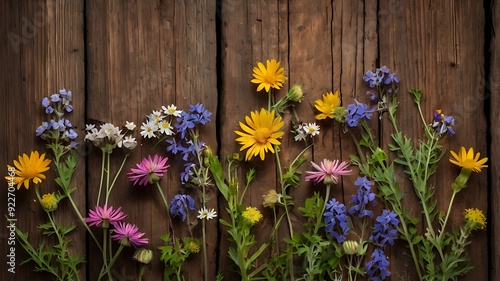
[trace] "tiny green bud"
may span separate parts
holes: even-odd
[[[302,101],[304,94],[302,87],[298,84],[294,84],[287,94],[288,98],[293,101],[295,102],[299,102],[300,103]]]
[[[466,185],[471,173],[471,170],[465,168],[461,168],[461,173],[457,176],[455,180],[452,184],[451,186],[454,191],[458,192],[462,189],[466,187]]]
[[[346,109],[344,107],[338,106],[340,107],[336,107],[334,110],[333,118],[338,122],[340,123],[344,123],[345,121],[345,117],[346,117],[348,113]]]

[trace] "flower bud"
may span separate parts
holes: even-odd
[[[348,111],[343,107],[339,106],[334,109],[333,117],[336,121],[340,123],[344,123],[345,122],[345,118],[348,114]]]
[[[304,95],[301,85],[297,84],[294,84],[287,94],[288,98],[293,101],[295,102],[299,102],[299,104],[302,100]]]
[[[264,194],[263,199],[263,203],[262,203],[264,207],[274,207],[277,202],[278,204],[280,197],[280,195],[273,189],[270,190]]]
[[[40,203],[43,209],[49,212],[54,211],[58,208],[58,200],[54,194],[55,193],[49,193],[43,195],[40,201]]]
[[[342,247],[343,245],[343,249],[346,254],[351,255],[357,254],[361,247],[357,241],[350,240],[346,240],[348,241],[343,242]]]
[[[149,183],[155,183],[159,181],[160,180],[160,176],[159,178],[155,173],[151,173],[149,176]]]
[[[148,249],[142,248],[138,248],[140,249],[137,249],[132,258],[139,262],[145,264],[147,264],[151,262],[153,258],[153,251]]]

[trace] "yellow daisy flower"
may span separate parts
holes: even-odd
[[[318,120],[322,120],[328,118],[334,118],[334,113],[336,108],[340,106],[340,94],[337,90],[334,94],[330,91],[322,95],[322,99],[319,99],[315,101],[315,107],[320,113],[314,117]]]
[[[280,116],[276,117],[274,111],[270,112],[262,108],[261,111],[252,111],[250,116],[245,116],[246,125],[241,122],[239,124],[243,132],[239,131],[234,132],[241,137],[236,139],[242,146],[239,151],[247,149],[245,160],[249,160],[255,156],[260,155],[261,160],[265,160],[265,154],[268,150],[274,153],[273,145],[278,145],[282,144],[277,140],[284,135],[284,132],[278,131],[285,125]]]
[[[486,226],[486,218],[482,211],[476,208],[472,208],[470,209],[465,209],[466,214],[465,215],[465,220],[470,223],[471,223],[474,228],[484,229]]]
[[[266,68],[262,62],[258,62],[258,67],[253,67],[253,77],[255,78],[250,81],[253,83],[259,84],[258,89],[257,87],[257,92],[265,88],[268,93],[271,87],[279,90],[283,85],[283,84],[287,79],[284,74],[284,68],[280,67],[280,63],[273,59],[265,61],[267,66]]]
[[[263,216],[260,212],[256,207],[246,207],[245,211],[242,212],[242,216],[244,217],[246,221],[252,225],[258,223]]]
[[[17,184],[17,189],[19,189],[23,183],[26,189],[30,189],[29,188],[30,179],[35,185],[41,183],[43,179],[47,179],[42,173],[50,169],[48,165],[51,163],[51,160],[45,158],[45,153],[40,156],[38,151],[32,151],[29,158],[27,154],[22,154],[24,155],[18,157],[19,161],[14,160],[15,172],[14,183]],[[8,180],[10,180],[10,177],[4,177]],[[8,166],[10,168],[12,167]]]
[[[480,172],[482,168],[487,168],[488,166],[483,164],[487,162],[488,158],[483,158],[479,161],[480,153],[474,154],[474,149],[470,148],[467,153],[465,147],[461,147],[461,148],[458,154],[453,151],[449,151],[454,158],[450,158],[450,162],[456,165],[469,170],[476,172]]]

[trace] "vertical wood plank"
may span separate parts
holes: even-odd
[[[490,50],[491,51],[490,72],[490,83],[486,89],[490,99],[489,110],[490,108],[490,129],[491,137],[490,156],[489,160],[490,164],[491,180],[489,186],[491,190],[489,226],[491,230],[489,239],[491,244],[489,254],[491,258],[491,264],[489,264],[490,272],[490,280],[494,280],[500,273],[500,244],[495,242],[498,241],[500,234],[500,190],[498,187],[500,184],[500,167],[494,163],[499,163],[500,151],[500,129],[497,125],[500,121],[500,117],[497,111],[500,106],[499,93],[500,95],[500,46],[499,37],[496,32],[500,29],[500,4],[496,1],[492,1],[491,6],[486,8],[491,8],[492,20],[492,34]]]
[[[160,110],[162,105],[176,104],[179,109],[189,110],[189,104],[202,103],[212,114],[212,121],[202,128],[200,139],[217,151],[215,123],[217,104],[216,78],[215,3],[211,1],[91,1],[87,2],[88,41],[88,82],[89,86],[88,111],[89,120],[113,123],[117,126],[123,126],[127,120],[139,125],[145,121],[145,116],[155,110]],[[152,140],[141,139],[138,129],[135,136],[142,144],[129,158],[110,200],[116,207],[121,206],[128,215],[127,221],[137,224],[151,241],[148,247],[154,251],[155,258],[146,275],[152,280],[161,279],[163,275],[163,265],[159,260],[158,246],[163,244],[159,237],[168,231],[165,209],[155,187],[133,187],[124,174],[144,157],[157,153],[169,157],[170,170],[161,182],[168,204],[175,194],[185,192],[196,198],[197,190],[187,190],[181,185],[179,174],[183,170],[182,159],[167,154],[163,144],[154,149]],[[134,252],[128,248],[113,274],[117,278],[134,278],[138,272],[138,265],[128,259]],[[190,257],[183,267],[186,280],[197,280],[203,273],[201,253]],[[209,222],[208,227],[208,258],[214,261],[217,238],[216,222]],[[98,189],[99,175],[89,177],[89,202],[95,202]],[[183,237],[189,234],[188,229],[174,219],[176,237]],[[96,167],[100,165],[100,152],[95,153],[88,159],[91,166]],[[98,257],[91,266],[91,276],[97,276],[100,266]],[[123,156],[118,153],[111,169],[116,171]],[[216,208],[216,200],[212,189],[209,207]],[[213,265],[208,272],[209,279],[213,279],[216,273]],[[201,238],[200,224],[193,231],[193,235]],[[195,220],[195,212],[191,212],[191,220]]]
[[[44,141],[35,136],[35,129],[44,121],[48,121],[41,105],[42,98],[58,92],[62,87],[72,91],[74,111],[66,117],[72,121],[74,127],[80,128],[83,124],[85,89],[83,29],[83,1],[4,1],[1,6],[4,13],[0,29],[3,42],[1,49],[3,94],[2,101],[6,105],[2,111],[2,120],[5,120],[5,133],[1,136],[2,150],[2,164],[12,165],[13,160],[24,153],[29,155],[32,150],[47,152],[47,157],[52,159],[53,155],[46,150]],[[17,225],[23,232],[29,232],[30,242],[37,247],[42,232],[36,227],[41,223],[49,220],[37,202],[32,183],[30,190],[21,189],[15,192]],[[6,262],[0,266],[1,275],[10,280],[20,280],[37,279],[43,276],[39,273],[34,273],[35,264],[31,262],[22,266],[18,264],[28,257],[17,240],[15,247],[16,263],[16,274],[8,274]],[[72,195],[77,199],[76,203],[83,211],[85,186],[85,176],[84,152],[80,151],[82,156],[73,179],[73,184],[77,189]],[[56,220],[61,225],[78,224],[78,219],[66,199],[56,212]],[[52,165],[50,170],[46,173],[48,179],[41,184],[41,194],[56,191],[54,180],[55,172]],[[72,242],[69,251],[85,255],[85,244]],[[81,241],[85,239],[85,233],[75,231],[70,236],[73,241]],[[8,251],[6,240],[2,240],[2,255]],[[80,268],[80,278],[85,279],[86,271],[85,265]],[[6,192],[0,192],[1,202],[7,202]],[[2,232],[2,239],[11,234]],[[83,141],[79,136],[78,141]]]
[[[398,73],[402,81],[399,96],[398,121],[405,134],[415,140],[422,137],[422,124],[418,120],[418,113],[408,90],[415,88],[423,90],[422,108],[426,121],[430,123],[435,109],[442,109],[445,114],[455,116],[457,136],[446,138],[443,142],[445,153],[436,174],[430,182],[436,189],[435,197],[439,201],[438,208],[445,211],[452,192],[450,184],[458,174],[458,169],[449,163],[449,150],[459,151],[460,146],[471,147],[485,155],[486,151],[486,121],[483,113],[484,99],[484,66],[483,48],[484,12],[481,2],[435,1],[383,1],[380,7],[380,65],[385,65]],[[487,213],[487,185],[486,172],[479,174],[473,174],[467,188],[459,193],[456,198],[450,224],[457,225],[462,221],[465,208],[480,208]],[[486,231],[475,232],[472,247],[468,247],[474,269],[463,280],[487,279],[488,269],[483,265],[487,263],[487,255],[481,250],[487,247]],[[401,259],[397,252],[390,260],[396,263],[392,270],[394,278],[405,280],[414,278],[407,269],[407,263],[412,260]],[[405,202],[413,192],[411,186],[407,183],[402,186],[405,190]],[[406,206],[410,208],[419,204],[411,199]],[[459,20],[465,18],[469,21]]]

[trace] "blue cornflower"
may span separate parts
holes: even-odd
[[[333,197],[327,204],[323,216],[324,216],[325,230],[327,233],[333,237],[340,243],[344,242],[350,230],[348,226],[348,218],[346,214],[346,209],[345,205],[340,203]]]
[[[384,246],[388,243],[391,245],[394,245],[394,240],[398,238],[398,232],[397,228],[400,222],[397,218],[397,214],[395,212],[384,209],[381,215],[376,218],[376,222],[373,228],[372,234],[370,237],[370,239],[375,245]]]
[[[432,126],[437,133],[440,134],[448,133],[450,135],[454,135],[455,133],[452,127],[454,126],[454,118],[451,116],[445,116],[442,112],[441,110],[435,110],[434,115]]]
[[[376,202],[374,200],[376,196],[373,192],[370,192],[371,187],[374,183],[365,177],[358,177],[354,184],[359,187],[356,194],[352,196],[352,202],[354,205],[349,209],[348,213],[352,215],[357,214],[359,218],[367,216],[373,219],[373,213],[371,210],[367,210],[366,207],[370,201],[374,207]]]
[[[184,221],[186,220],[187,214],[190,210],[195,210],[194,206],[195,202],[193,198],[189,195],[183,194],[178,194],[174,196],[175,197],[171,200],[170,207],[170,214],[174,216],[178,215],[181,216],[181,220]]]
[[[373,259],[366,263],[366,273],[370,280],[379,281],[383,280],[391,275],[391,272],[387,270],[390,265],[383,250],[376,248],[371,256]]]
[[[346,117],[346,121],[349,127],[357,127],[360,119],[365,118],[369,120],[371,119],[372,115],[375,111],[375,108],[370,108],[370,106],[366,104],[361,103],[356,100],[354,104],[349,104],[347,107],[347,111],[348,113]]]

